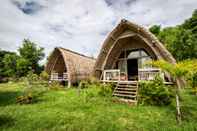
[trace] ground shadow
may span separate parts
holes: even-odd
[[[14,124],[14,120],[11,116],[1,115],[0,116],[0,127],[9,127],[13,125]]]
[[[18,91],[12,92],[14,91],[10,92],[0,92],[0,106],[4,106],[12,104],[16,104],[16,97],[22,94],[20,93],[22,92],[16,92]]]

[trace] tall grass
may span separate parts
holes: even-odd
[[[79,95],[77,89],[73,88],[61,90],[50,90],[43,94],[38,102],[33,104],[23,105],[16,104],[15,97],[20,95],[23,90],[24,86],[22,83],[11,83],[9,84],[0,84],[0,130],[13,131],[21,130],[24,131],[33,131],[37,130],[48,131],[50,130],[55,131],[110,131],[155,131],[175,131],[187,131],[197,130],[197,119],[193,116],[197,116],[196,107],[196,96],[193,96],[186,92],[184,94],[184,104],[193,106],[186,110],[190,110],[192,112],[192,116],[185,112],[187,117],[181,127],[176,125],[175,115],[174,108],[176,107],[170,106],[159,107],[153,106],[131,106],[124,104],[118,103],[114,103],[112,97],[107,97],[99,95],[99,89],[95,86],[96,87],[82,89],[81,93]]]

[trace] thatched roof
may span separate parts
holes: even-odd
[[[60,48],[55,48],[48,60],[47,64],[45,69],[47,73],[50,73],[55,70],[58,72],[65,72],[65,69],[69,75],[68,78],[69,78],[69,82],[74,83],[80,80],[85,79],[90,76],[93,70],[94,65],[95,63],[95,59],[73,51],[59,47]]]
[[[106,66],[106,64],[110,59],[111,61],[114,59],[112,54],[111,53],[120,40],[124,38],[132,38],[136,37],[145,43],[145,45],[156,57],[156,59],[163,59],[172,63],[176,63],[176,61],[173,57],[164,46],[150,31],[143,27],[123,19],[117,26],[108,36],[104,42],[99,55],[96,62],[94,69],[94,74],[98,79],[101,75],[102,69],[103,71]],[[121,50],[121,44],[119,44],[119,46],[117,49]],[[116,54],[117,52],[113,53]]]

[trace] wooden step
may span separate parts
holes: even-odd
[[[122,100],[126,102],[131,103],[137,104],[137,99],[138,87],[138,83],[134,81],[135,82],[126,81],[128,82],[123,82],[117,83],[116,87],[113,93],[113,96],[119,97],[117,98],[122,101]]]
[[[129,102],[133,103],[137,103],[137,101],[132,99],[124,99],[126,98],[122,99],[124,98],[119,98],[120,101]]]
[[[131,94],[136,95],[137,93],[138,92],[134,92],[122,91],[116,91],[118,90],[114,91],[115,94],[119,93],[120,94],[128,94],[133,95]]]
[[[132,98],[136,98],[136,95],[124,94],[119,94],[115,93],[113,94],[114,96],[125,97]]]
[[[124,87],[137,88],[137,86],[127,85],[117,85],[117,87],[123,87],[124,89]]]
[[[137,91],[137,88],[116,88],[116,90],[120,90],[131,91]]]
[[[138,86],[135,84],[117,84],[117,86]]]

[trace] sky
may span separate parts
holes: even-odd
[[[130,21],[146,27],[147,28],[153,25],[157,24],[163,27],[176,25],[181,23],[192,15],[193,10],[197,8],[197,0],[0,0],[0,49],[4,50],[15,51],[20,47],[24,38],[29,39],[45,49],[46,56],[56,47],[60,47],[67,48],[86,55],[97,57],[98,54],[103,42],[107,36],[120,21],[122,19],[126,19]]]

